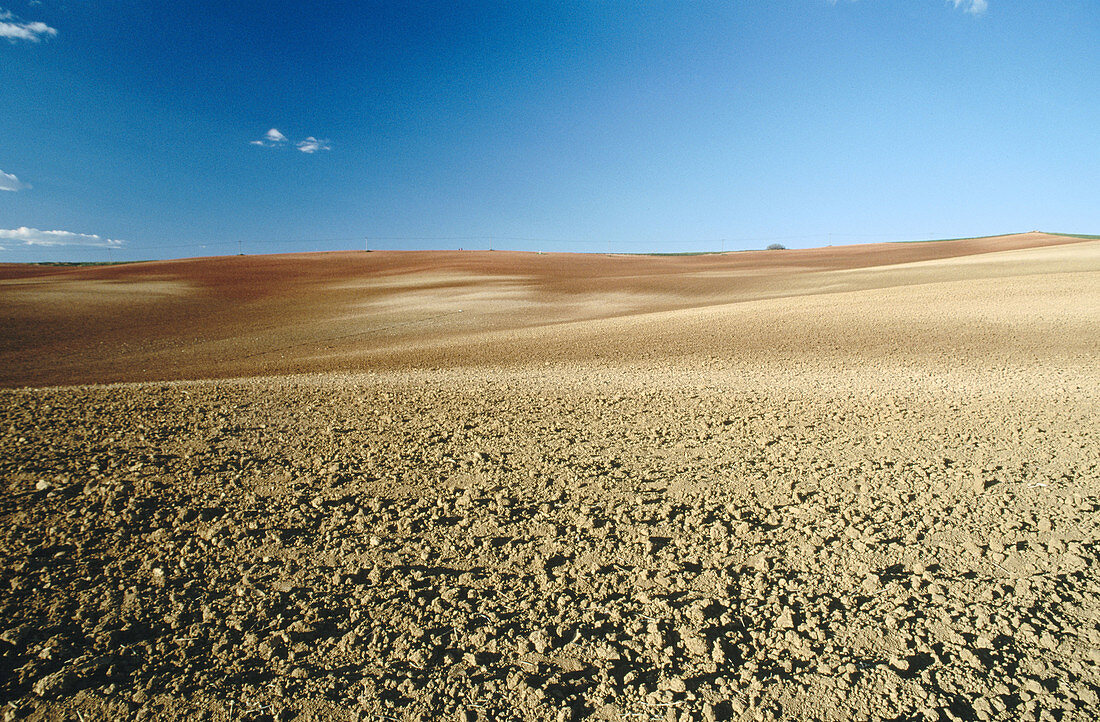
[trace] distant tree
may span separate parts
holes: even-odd
[[[778,243],[772,243],[765,248],[768,250],[785,250],[785,245]]]

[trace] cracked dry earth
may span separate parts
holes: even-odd
[[[438,370],[0,391],[0,695],[6,719],[419,720],[1085,720],[1100,709],[1100,631],[1096,542],[1100,453],[1095,373],[999,365],[930,373],[918,365],[856,368],[676,366],[643,369],[564,365],[524,370]]]

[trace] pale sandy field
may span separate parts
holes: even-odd
[[[0,502],[0,700],[6,719],[405,720],[1090,720],[1100,708],[1100,575],[1096,570],[1100,479],[1100,242],[1026,233],[990,239],[681,257],[385,252],[204,259],[76,269],[0,266]]]

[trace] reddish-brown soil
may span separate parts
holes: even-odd
[[[348,252],[205,258],[78,268],[0,264],[0,386],[233,377],[330,370],[525,362],[541,352],[524,344],[519,350],[486,339],[486,333],[538,328],[775,298],[995,277],[1027,272],[1028,259],[999,260],[1005,252],[1078,243],[1079,239],[1032,233],[1009,236],[940,242],[879,244],[782,251],[758,251],[692,256],[641,256],[496,252]],[[675,354],[685,350],[682,345],[644,349],[629,344],[597,353],[600,357]],[[981,257],[995,255],[982,267],[944,265],[945,259]],[[582,362],[598,350],[573,343],[567,357]],[[555,348],[552,359],[562,352],[552,330],[541,335]],[[1064,271],[1081,266],[1072,259]]]

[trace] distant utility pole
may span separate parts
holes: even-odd
[[[238,243],[238,255],[243,255],[242,244],[242,242],[239,238]]]
[[[369,239],[366,237],[364,237],[364,248],[365,252],[369,252]]]

